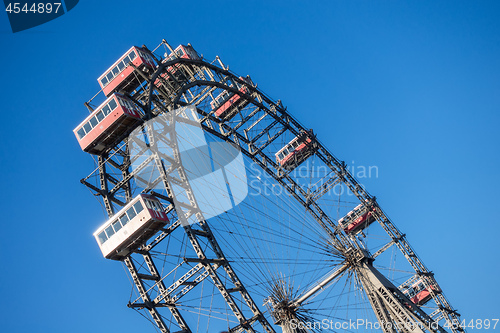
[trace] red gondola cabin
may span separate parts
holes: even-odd
[[[136,89],[140,84],[142,80],[141,80],[139,75],[134,75],[134,67],[130,63],[134,64],[138,68],[144,70],[152,70],[156,68],[156,64],[155,61],[149,52],[139,47],[134,46],[121,57],[103,74],[97,79],[105,95],[108,96],[114,92],[121,91],[129,93]]]
[[[308,134],[309,133],[304,132],[292,140],[275,154],[276,159],[276,163],[281,167],[287,170],[292,170],[296,167],[306,159],[313,154],[313,148],[312,141]]]
[[[116,93],[112,95],[85,119],[81,124],[74,129],[74,133],[83,151],[93,154],[99,155],[111,146],[115,145],[125,132],[134,127],[141,121],[141,115],[139,107],[123,95]]]
[[[167,56],[162,62],[163,63],[179,58],[188,59],[199,60],[200,58],[198,54],[191,45],[179,45],[174,51],[174,52]],[[161,81],[166,80],[164,81],[169,81],[170,77],[172,75],[176,72],[179,67],[179,63],[174,65],[167,68],[167,72],[170,74],[164,73],[160,75],[161,79],[156,79],[154,83],[158,88]],[[171,85],[175,85],[175,81],[170,83]]]
[[[354,233],[364,229],[376,220],[372,213],[377,209],[375,207],[369,208],[365,207],[362,203],[358,205],[344,217],[339,220],[338,222],[347,234]]]
[[[183,45],[179,45],[170,55],[163,60],[163,62],[166,62],[172,60],[176,58],[181,58],[198,60],[200,58],[197,53],[191,45],[187,45],[187,46]]]
[[[403,294],[409,298],[413,303],[420,306],[425,304],[432,298],[431,294],[429,290],[430,289],[436,293],[441,292],[439,286],[430,284],[429,289],[425,287],[423,282],[421,278],[415,275],[399,287]]]
[[[225,90],[218,95],[211,103],[212,110],[216,110],[215,113],[216,116],[223,120],[228,120],[235,116],[238,110],[243,108],[250,102],[246,98],[242,98],[241,92],[243,94],[249,94],[250,91],[246,85],[242,85],[238,89],[240,93],[235,93],[229,92]],[[252,84],[252,80],[248,77],[246,78],[240,77],[240,79]]]

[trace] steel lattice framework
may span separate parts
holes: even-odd
[[[452,307],[441,290],[432,289],[437,283],[432,273],[417,255],[403,234],[387,216],[377,203],[376,198],[369,194],[349,172],[345,162],[339,160],[313,135],[311,153],[327,172],[315,178],[315,182],[304,185],[303,179],[292,171],[285,170],[278,165],[274,155],[283,143],[306,132],[311,133],[295,119],[279,101],[274,101],[248,80],[232,73],[218,57],[213,62],[180,58],[161,62],[155,71],[148,73],[136,68],[134,76],[143,84],[127,96],[144,110],[144,120],[155,119],[160,115],[175,112],[184,106],[195,106],[199,117],[199,123],[205,132],[221,141],[229,142],[239,147],[242,153],[285,190],[289,195],[320,227],[329,243],[343,258],[333,271],[303,292],[285,302],[275,296],[269,298],[268,311],[263,311],[244,284],[220,245],[209,222],[203,218],[192,192],[182,204],[187,216],[196,216],[199,223],[183,226],[181,217],[177,215],[170,185],[173,181],[190,193],[190,187],[180,160],[152,154],[133,169],[134,160],[127,151],[134,140],[128,136],[133,129],[123,135],[118,145],[110,148],[97,158],[98,167],[81,182],[102,198],[109,216],[129,202],[137,191],[151,193],[164,202],[172,222],[124,260],[140,296],[129,303],[129,307],[148,311],[161,332],[196,332],[201,325],[186,319],[186,314],[195,311],[185,307],[183,301],[190,298],[194,290],[209,285],[213,289],[200,291],[211,305],[200,302],[198,312],[205,307],[215,308],[212,304],[226,304],[228,332],[274,332],[277,324],[286,332],[305,332],[310,330],[291,327],[289,321],[294,318],[304,320],[299,314],[301,306],[317,293],[347,274],[354,277],[372,309],[384,332],[460,332],[464,330],[452,324],[460,321],[459,315]],[[376,207],[374,215],[378,224],[388,237],[375,251],[370,251],[363,240],[364,232],[357,236],[347,235],[324,203],[324,198],[338,185],[344,185],[357,201],[368,207]],[[374,263],[387,251],[396,248],[400,251],[415,274],[430,292],[434,306],[430,312],[411,302],[392,281],[379,271]],[[245,102],[238,107],[236,116],[226,120],[218,118],[209,104],[223,91],[233,95],[239,95]],[[175,263],[159,257],[158,247],[175,239],[184,246]],[[153,163],[159,172],[151,187],[139,189],[134,180],[146,166]],[[175,137],[165,136],[163,142],[176,152]],[[220,317],[222,312],[212,311],[202,318]],[[172,53],[172,49],[164,40],[160,46]],[[162,183],[165,191],[157,190],[155,185]],[[171,73],[167,80],[163,74]],[[175,66],[175,73],[169,70]]]

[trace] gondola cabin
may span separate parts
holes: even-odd
[[[130,253],[136,249],[157,232],[169,221],[163,207],[156,197],[148,194],[140,194],[132,200],[104,224],[93,234],[105,258],[116,260],[122,260]]]
[[[232,118],[237,113],[238,109],[244,108],[249,102],[249,99],[243,98],[241,94],[249,94],[250,92],[246,85],[243,85],[238,89],[240,93],[235,93],[229,92],[225,90],[220,93],[211,103],[212,110],[215,110],[215,115],[223,120],[228,120]],[[248,77],[246,78],[240,77],[240,79],[252,84],[252,80]]]
[[[184,46],[186,45],[179,45],[169,56],[165,58],[164,62],[172,60],[178,58],[190,59],[199,60],[200,58],[199,56],[192,46],[190,45]]]
[[[338,221],[339,224],[343,229],[346,234],[356,233],[364,229],[376,220],[373,214],[376,209],[375,207],[369,208],[362,204],[360,204],[357,206],[345,216]]]
[[[162,62],[163,63],[174,60],[179,58],[184,59],[188,59],[199,60],[200,58],[197,53],[191,45],[179,45],[174,51],[174,52],[167,56]],[[156,79],[154,83],[158,87],[162,81],[169,81],[170,76],[169,73],[172,75],[176,72],[179,67],[179,64],[175,64],[167,68],[167,72],[160,75],[161,79]],[[177,83],[175,82],[169,82],[171,86]],[[170,81],[173,81],[172,78]]]
[[[414,304],[421,306],[428,302],[432,297],[429,289],[425,287],[421,277],[414,276],[401,285],[399,288],[403,294],[409,298]],[[430,285],[429,288],[436,293],[441,291],[440,290],[439,286],[435,285]]]
[[[114,92],[120,91],[129,93],[136,89],[140,84],[143,81],[139,74],[134,75],[135,70],[131,63],[141,70],[153,70],[157,67],[154,59],[148,51],[139,47],[134,46],[121,57],[103,74],[97,79],[102,89],[104,94],[108,97]]]
[[[74,133],[83,151],[93,154],[99,155],[110,147],[115,145],[120,138],[131,128],[141,122],[141,115],[139,107],[126,97],[118,93],[114,93],[80,124],[74,129]]]
[[[276,163],[281,167],[287,170],[292,170],[314,153],[313,152],[312,139],[305,133],[301,134],[292,140],[275,154],[276,159]]]

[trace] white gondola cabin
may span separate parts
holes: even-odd
[[[248,98],[243,98],[241,94],[249,94],[250,91],[246,85],[241,85],[239,88],[239,93],[234,93],[224,90],[210,103],[212,110],[215,110],[215,115],[223,120],[228,120],[235,116],[238,110],[240,110],[246,106],[249,102]],[[253,84],[249,76],[245,77],[247,78],[239,77],[239,78],[244,81],[251,85]]]
[[[374,207],[367,207],[363,204],[360,204],[357,206],[345,216],[338,221],[339,224],[343,229],[346,234],[356,233],[364,229],[376,220],[376,219],[373,213],[377,209]]]
[[[129,93],[136,89],[140,84],[143,81],[138,74],[134,75],[135,70],[131,63],[138,68],[142,70],[154,70],[156,67],[156,63],[149,51],[139,47],[133,46],[122,56],[105,72],[97,79],[105,95],[108,96],[115,92],[120,91]]]
[[[399,288],[402,293],[406,296],[415,304],[421,306],[428,302],[432,297],[429,288],[436,293],[441,291],[437,284],[433,285],[431,284],[428,289],[425,286],[422,278],[416,275],[411,278],[402,284]]]
[[[115,145],[125,132],[134,127],[141,122],[141,112],[139,107],[128,98],[118,93],[114,93],[80,124],[74,129],[74,133],[83,151],[93,154],[100,154],[108,148]]]
[[[284,169],[289,170],[293,170],[305,160],[313,154],[314,152],[312,141],[310,136],[306,131],[292,140],[275,154],[277,164]]]
[[[148,239],[164,227],[169,220],[160,202],[156,197],[146,194],[140,194],[132,200],[104,224],[93,234],[105,258],[116,260],[121,260],[141,245]]]

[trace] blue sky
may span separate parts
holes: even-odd
[[[145,319],[126,307],[131,285],[120,264],[103,260],[91,234],[106,218],[98,202],[79,181],[95,168],[91,158],[81,151],[71,130],[88,114],[83,104],[98,91],[97,77],[132,45],[156,46],[164,37],[173,45],[190,43],[209,60],[218,55],[233,71],[242,75],[250,74],[259,87],[274,99],[281,99],[288,110],[308,128],[313,128],[321,141],[339,158],[357,166],[378,166],[378,177],[360,179],[406,236],[428,267],[432,269],[453,306],[468,320],[498,318],[499,235],[500,231],[498,214],[500,97],[500,3],[493,1],[320,1],[187,1],[183,2],[143,1],[81,1],[72,11],[47,24],[12,35],[5,12],[0,18],[3,128],[0,132],[3,224],[1,235],[3,272],[0,277],[4,299],[0,308],[3,332],[128,332],[151,329]]]

